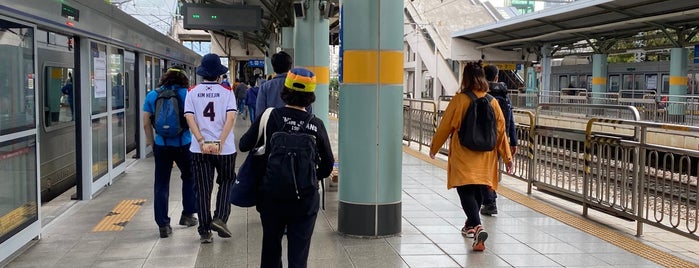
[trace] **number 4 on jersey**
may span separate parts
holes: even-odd
[[[213,102],[209,102],[205,108],[203,112],[203,116],[205,117],[209,117],[212,122],[214,121],[215,115],[214,104]]]

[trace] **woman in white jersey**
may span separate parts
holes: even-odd
[[[217,232],[220,237],[229,238],[231,234],[227,227],[227,222],[231,209],[229,200],[230,188],[235,177],[234,170],[236,155],[236,148],[232,129],[235,121],[235,113],[237,109],[235,96],[232,91],[219,84],[219,77],[229,69],[221,64],[219,56],[215,54],[207,54],[202,59],[201,66],[197,67],[196,73],[203,77],[203,82],[190,89],[185,101],[185,116],[193,138],[190,149],[193,154],[193,169],[198,200],[199,222],[198,230],[201,243],[209,243],[213,242],[212,230]],[[219,176],[215,182],[219,184],[215,211],[211,216],[211,198],[214,180],[214,169]]]

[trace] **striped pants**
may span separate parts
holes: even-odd
[[[234,169],[237,153],[226,155],[214,155],[208,154],[192,153],[192,169],[194,174],[196,191],[197,195],[199,223],[198,230],[199,234],[206,234],[211,232],[211,223],[214,218],[220,219],[226,224],[231,210],[230,197],[230,189],[235,179],[235,173]],[[211,197],[213,189],[214,177],[214,170],[217,174],[216,183],[219,185],[216,200],[216,205],[213,218],[211,214]]]

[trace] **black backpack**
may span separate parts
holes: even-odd
[[[464,93],[469,96],[472,101],[467,109],[462,121],[458,134],[461,145],[473,151],[490,151],[494,149],[497,141],[497,128],[494,110],[490,104],[493,98],[490,94],[486,94],[483,98],[478,98],[471,90]]]
[[[291,130],[287,131],[282,130],[273,133],[268,144],[266,146],[266,150],[269,154],[265,174],[263,178],[262,189],[263,194],[275,199],[300,199],[306,196],[310,195],[318,190],[318,179],[316,175],[316,170],[318,158],[315,136],[303,132],[308,126],[315,115],[311,114],[303,121],[305,123],[294,131]]]
[[[177,87],[169,89],[164,87],[160,87],[162,88],[156,89],[157,95],[155,102],[155,108],[154,112],[151,116],[151,123],[157,134],[165,138],[178,138],[184,131],[188,129],[188,126],[184,117],[184,104],[180,98]]]

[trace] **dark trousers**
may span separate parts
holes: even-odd
[[[282,267],[282,239],[286,228],[286,232],[288,245],[288,267],[293,268],[303,268],[307,267],[307,263],[311,240],[319,207],[319,194],[315,193],[314,195],[307,198],[303,198],[299,200],[274,200],[263,198],[259,206],[261,221],[263,229],[263,241],[260,267],[265,268],[278,268]]]
[[[230,188],[235,179],[234,165],[237,153],[226,155],[215,155],[209,154],[193,153],[193,170],[196,183],[195,186],[198,198],[199,223],[198,230],[199,234],[206,234],[211,232],[211,221],[215,218],[221,219],[226,224],[231,210],[230,197]],[[219,184],[215,208],[213,218],[211,214],[211,199],[214,183],[214,170],[219,175],[215,182]]]
[[[483,205],[488,205],[497,203],[496,202],[497,195],[496,191],[493,190],[488,187],[485,187],[483,194],[482,192],[483,200]]]
[[[195,183],[192,168],[192,155],[189,149],[189,143],[179,147],[153,145],[153,150],[155,165],[154,196],[154,214],[155,220],[159,227],[163,227],[171,223],[168,214],[169,194],[171,173],[173,166],[173,161],[181,171],[182,187],[182,201],[183,209],[182,214],[190,215],[197,212],[196,206]]]
[[[481,206],[483,202],[483,192],[487,190],[488,186],[484,185],[465,185],[456,187],[458,195],[459,195],[462,207],[467,217],[465,227],[474,227],[481,224],[479,211]]]

